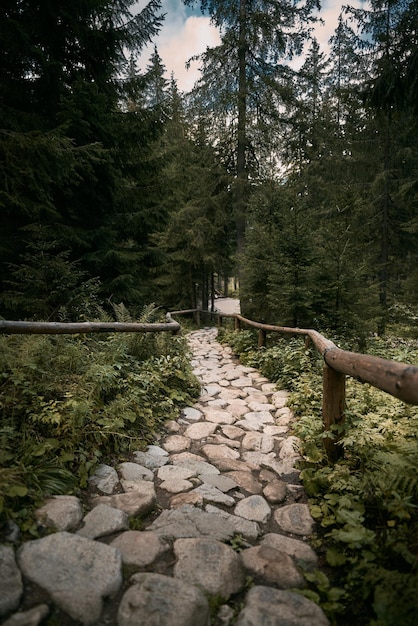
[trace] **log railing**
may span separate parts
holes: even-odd
[[[74,323],[11,321],[0,320],[0,333],[7,334],[72,334],[122,332],[171,332],[178,335],[181,328],[180,324],[172,319],[172,315],[194,314],[196,322],[200,325],[201,315],[217,316],[219,326],[225,318],[234,318],[235,329],[239,330],[244,325],[258,329],[258,347],[266,346],[267,332],[272,332],[304,337],[306,342],[312,342],[324,360],[323,377],[322,412],[324,430],[331,435],[324,438],[324,444],[328,457],[332,460],[338,459],[342,447],[338,445],[338,436],[335,432],[335,426],[344,425],[345,394],[345,383],[347,375],[363,383],[367,383],[394,396],[406,403],[418,405],[418,367],[367,355],[343,350],[315,330],[285,327],[261,323],[246,318],[239,314],[226,314],[195,309],[189,309],[184,311],[176,311],[166,314],[166,323],[152,323],[88,322]]]
[[[170,314],[166,313],[166,323],[135,323],[113,322],[81,322],[77,323],[43,322],[19,321],[10,321],[0,320],[0,333],[7,334],[73,334],[96,333],[123,332],[145,333],[150,332],[171,332],[175,334],[179,333],[181,328],[180,324],[172,319]]]
[[[343,450],[338,444],[339,437],[335,431],[335,426],[343,426],[346,394],[345,384],[347,375],[362,383],[367,383],[409,404],[418,405],[418,367],[372,356],[343,350],[315,330],[277,326],[258,322],[248,319],[239,314],[229,314],[205,312],[199,312],[218,316],[218,323],[221,327],[223,318],[233,318],[235,323],[235,329],[239,330],[244,325],[258,329],[258,347],[266,346],[267,333],[271,332],[304,337],[307,343],[312,342],[324,361],[323,374],[322,415],[325,432],[331,435],[324,438],[324,444],[329,460],[336,460]]]

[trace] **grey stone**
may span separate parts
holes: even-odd
[[[214,486],[219,490],[223,492],[227,492],[237,487],[237,484],[232,478],[225,475],[209,474],[201,474],[199,477],[202,482],[208,485]]]
[[[236,503],[233,497],[227,495],[215,487],[208,484],[203,484],[193,490],[194,493],[199,493],[202,497],[204,502],[211,502],[221,504],[228,506],[232,506]]]
[[[213,397],[219,394],[222,388],[220,385],[216,384],[208,384],[204,386],[203,390],[203,394],[204,394],[210,397]]]
[[[243,518],[226,512],[208,503],[205,507],[206,512],[216,516],[218,521],[223,520],[223,523],[228,527],[228,533],[232,528],[232,536],[239,535],[249,541],[256,540],[260,533],[259,525],[255,522],[247,520]]]
[[[276,584],[280,588],[284,589],[305,587],[305,580],[292,559],[288,554],[279,551],[269,546],[262,544],[262,545],[249,548],[243,551],[241,554],[244,566],[250,573],[267,582]]]
[[[18,552],[18,560],[22,574],[48,592],[54,602],[65,612],[75,619],[86,625],[93,624],[100,618],[104,598],[116,595],[122,584],[122,561],[120,553],[113,547],[67,532],[59,532],[37,540],[26,542]]]
[[[283,442],[281,446],[279,455],[282,460],[291,459],[300,455],[298,451],[300,443],[300,439],[294,436],[288,436]]]
[[[134,452],[134,457],[137,462],[142,465],[151,470],[153,470],[166,464],[169,459],[167,451],[162,448],[158,446],[148,446],[146,452],[138,451]]]
[[[169,420],[169,421],[165,423],[164,427],[165,429],[168,433],[172,433],[174,434],[179,432],[180,430],[180,425],[174,420]]]
[[[141,490],[120,494],[116,494],[112,496],[103,496],[90,501],[92,507],[96,506],[100,504],[105,504],[119,510],[123,511],[127,515],[132,517],[147,514],[154,508],[156,501],[156,496],[154,484],[148,481],[142,481]]]
[[[305,542],[282,535],[274,533],[268,533],[263,538],[261,545],[287,554],[298,561],[303,561],[305,565],[316,566],[318,562],[318,557],[312,548]]]
[[[246,451],[242,453],[242,458],[247,462],[258,469],[260,469],[263,467],[272,467],[272,465],[277,464],[276,457],[276,453],[272,452],[265,453],[256,451]]]
[[[152,564],[157,558],[161,554],[169,547],[161,540],[159,536],[152,532],[144,531],[126,531],[113,540],[110,545],[121,552],[123,563],[140,567],[144,567]]]
[[[274,424],[274,419],[269,411],[250,411],[244,415],[245,420],[250,421],[255,421],[262,424]]]
[[[15,554],[13,548],[6,546],[0,545],[0,616],[4,615],[10,611],[14,610],[18,607],[21,596],[23,592],[23,587],[21,573],[16,563]]]
[[[279,503],[283,501],[286,497],[286,483],[278,478],[274,478],[265,486],[263,490],[263,494],[268,501],[272,503]]]
[[[242,400],[237,399],[235,402],[231,402],[231,403],[227,405],[227,409],[230,414],[236,418],[239,418],[248,413],[248,407],[246,403]]]
[[[124,462],[119,465],[119,470],[121,477],[124,481],[120,480],[123,486],[123,481],[133,482],[145,480],[148,481],[152,481],[154,478],[154,473],[149,469],[136,463],[128,462]]]
[[[329,626],[329,622],[322,610],[313,602],[299,594],[289,591],[275,589],[271,587],[255,586],[248,591],[243,609],[239,615],[235,626]]]
[[[245,491],[253,495],[256,494],[260,494],[262,491],[262,487],[259,482],[255,479],[247,467],[247,471],[230,471],[224,475],[230,478],[236,482],[239,487]]]
[[[179,452],[190,449],[191,442],[189,438],[181,435],[172,435],[166,439],[163,445],[164,449],[169,452]]]
[[[240,449],[241,445],[239,441],[233,440],[218,434],[215,434],[210,436],[207,441],[208,443],[209,444],[226,445],[229,447],[237,449]]]
[[[168,480],[164,481],[160,484],[160,488],[170,493],[175,494],[188,491],[193,488],[194,484],[189,480],[173,478],[169,478]]]
[[[221,429],[224,435],[229,438],[234,440],[239,438],[243,436],[246,432],[244,430],[235,426],[225,425],[227,426],[221,426]]]
[[[197,539],[187,538],[177,540],[174,544],[174,553],[177,558],[177,562],[174,568],[174,576],[181,579],[191,585],[196,585],[208,594],[228,599],[231,595],[238,592],[243,588],[245,580],[245,573],[240,556],[230,547],[216,540],[204,538]]]
[[[204,411],[205,415],[205,419],[212,423],[226,425],[231,425],[235,422],[235,418],[232,414],[227,411],[219,409],[214,409],[208,406]]]
[[[250,401],[249,403],[249,407],[251,411],[260,412],[267,411],[269,412],[275,409],[275,407],[273,404],[265,402],[266,403],[255,401]]]
[[[289,395],[287,391],[276,391],[272,394],[271,399],[271,403],[278,409],[285,407],[288,400]]]
[[[121,601],[117,616],[117,626],[210,626],[210,621],[208,601],[202,592],[196,587],[177,579],[153,573],[135,574],[133,578],[134,583],[125,593]]]
[[[251,380],[249,377],[245,376],[241,376],[238,378],[234,379],[230,384],[234,387],[240,388],[251,387]]]
[[[69,496],[63,495],[61,496],[56,496],[49,500],[40,508],[35,511],[35,515],[37,520],[47,527],[54,528],[59,531],[74,530],[80,523],[83,516],[83,512],[80,500],[74,496]]]
[[[305,535],[309,535],[312,533],[314,525],[314,521],[310,514],[308,505],[296,503],[282,507],[276,510],[274,514],[274,518],[279,527],[285,532],[290,534]]]
[[[119,531],[129,529],[128,516],[123,511],[104,504],[100,504],[89,512],[85,517],[83,521],[84,525],[78,530],[77,534],[82,537],[93,539],[115,533]]]
[[[119,478],[116,470],[112,467],[105,464],[101,464],[97,469],[93,475],[89,479],[89,483],[95,487],[101,492],[105,494],[112,494],[117,486],[119,482]]]
[[[49,609],[48,605],[44,604],[40,604],[26,611],[19,612],[12,615],[9,619],[2,623],[2,626],[38,626],[41,622],[49,613]]]
[[[254,432],[248,432],[244,437],[242,441],[242,446],[243,450],[252,451],[256,451],[264,453],[269,453],[274,450],[275,440],[271,436],[264,433]]]
[[[186,437],[190,439],[197,440],[204,439],[208,437],[214,433],[218,425],[214,423],[200,422],[196,422],[188,427],[184,433]]]
[[[198,507],[203,507],[203,496],[197,493],[188,491],[190,492],[184,493],[180,493],[172,497],[169,504],[170,508],[179,508],[185,505],[197,506]]]
[[[246,498],[245,498],[238,503],[235,508],[235,514],[248,520],[262,523],[266,523],[272,513],[270,507],[264,498],[259,495],[252,495]]]
[[[193,476],[198,476],[199,478],[201,474],[219,474],[220,470],[213,465],[203,460],[202,457],[198,457],[199,460],[188,460],[181,461],[175,465],[189,469],[193,471]]]
[[[208,460],[218,466],[219,461],[234,460],[239,459],[240,455],[236,450],[233,450],[229,447],[225,445],[217,445],[207,444],[201,448],[202,453],[208,458]]]
[[[228,401],[232,401],[242,397],[242,391],[238,389],[233,389],[229,388],[227,389],[222,389],[220,393],[219,392],[219,397]]]
[[[159,479],[163,481],[170,480],[186,480],[190,478],[195,475],[194,471],[190,468],[174,465],[166,465],[158,470],[157,475]]]
[[[167,539],[209,537],[222,541],[226,541],[231,538],[236,534],[235,527],[232,521],[228,521],[218,514],[219,509],[215,509],[215,512],[203,511],[190,505],[185,505],[175,509],[165,510],[154,521],[148,529]]]

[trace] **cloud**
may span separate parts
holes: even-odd
[[[179,87],[183,91],[189,91],[199,77],[199,62],[193,62],[189,70],[186,70],[185,65],[188,59],[205,51],[207,47],[212,47],[220,44],[220,38],[218,30],[210,23],[210,18],[203,16],[191,16],[178,28],[174,29],[170,26],[166,31],[162,30],[157,43],[159,53],[169,74],[173,71]]]

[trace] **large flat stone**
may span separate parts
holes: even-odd
[[[303,561],[305,565],[316,566],[318,562],[318,558],[315,552],[308,544],[303,541],[299,540],[275,533],[268,533],[263,538],[261,545],[265,546],[287,554],[298,561]]]
[[[314,521],[310,514],[309,507],[307,504],[300,504],[298,503],[285,506],[277,509],[274,514],[274,518],[279,527],[285,532],[292,534],[303,535],[310,535],[313,531]]]
[[[236,626],[257,626],[261,625],[272,626],[329,626],[329,622],[322,610],[316,604],[299,594],[289,591],[275,589],[271,587],[259,586],[253,586],[247,594],[244,607],[237,618]]]
[[[96,506],[100,504],[105,504],[114,508],[122,511],[131,517],[148,514],[154,507],[156,502],[156,496],[154,484],[148,481],[143,481],[142,483],[141,490],[109,496],[104,496],[93,499],[90,502],[92,507]]]
[[[18,561],[23,575],[48,592],[54,602],[74,619],[86,625],[93,624],[99,620],[102,610],[103,598],[116,595],[122,584],[122,559],[119,551],[108,545],[66,532],[59,532],[37,540],[26,542],[18,552]]]
[[[215,513],[201,510],[192,506],[185,505],[178,508],[163,511],[159,517],[157,517],[148,529],[167,539],[209,537],[222,541],[226,541],[234,536],[235,532],[234,524],[218,514],[218,509]]]
[[[154,533],[146,531],[145,532],[137,531],[125,531],[109,544],[121,552],[123,563],[140,567],[144,567],[152,564],[162,552],[168,549],[168,546],[161,540],[159,536]]]
[[[299,588],[306,585],[304,578],[291,557],[287,554],[265,545],[261,545],[246,549],[241,554],[244,566],[252,575],[262,579],[268,583],[273,583],[282,589]]]
[[[196,585],[208,594],[228,599],[231,595],[238,592],[243,588],[245,581],[245,573],[241,558],[231,547],[212,539],[204,538],[178,539],[174,544],[174,551],[177,561],[174,570],[174,576],[192,585]]]
[[[210,616],[208,602],[203,592],[194,586],[175,578],[153,573],[142,573],[132,577],[134,584],[125,593],[120,603],[117,618],[117,626],[210,626]]]
[[[59,531],[68,531],[76,529],[80,523],[83,517],[83,512],[80,500],[74,496],[63,495],[55,496],[49,500],[40,508],[35,511],[36,520],[47,527],[53,528]]]
[[[112,494],[117,486],[119,482],[119,478],[116,471],[113,467],[103,464],[98,467],[93,475],[89,478],[89,482],[92,486],[96,487],[99,491],[105,494]]]
[[[267,522],[271,515],[271,511],[270,507],[264,498],[260,495],[252,495],[238,502],[235,508],[235,514],[248,520],[263,523]]]
[[[80,536],[92,539],[109,535],[122,530],[127,530],[129,526],[128,517],[123,511],[104,504],[100,504],[88,513],[83,520],[83,526],[76,532]]]

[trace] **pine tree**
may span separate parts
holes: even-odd
[[[257,146],[252,134],[257,127],[267,129],[266,121],[277,116],[277,108],[285,89],[285,79],[290,71],[279,63],[301,52],[303,42],[309,34],[309,24],[314,21],[313,9],[318,7],[318,2],[312,0],[299,4],[283,0],[278,1],[266,0],[254,3],[247,0],[232,3],[224,0],[202,0],[200,4],[202,11],[208,11],[213,21],[221,30],[221,43],[217,48],[209,49],[202,55],[203,66],[202,77],[196,88],[196,93],[205,103],[206,108],[216,118],[224,122],[223,136],[229,139],[228,153],[225,157],[230,163],[234,181],[232,192],[237,235],[237,250],[238,268],[242,260],[244,251],[247,201],[251,189],[249,178],[257,177]],[[240,271],[240,291],[242,310],[246,309],[246,295],[244,274]],[[186,5],[195,4],[194,0],[185,0]]]
[[[46,226],[54,232],[64,254],[69,249],[68,264],[80,258],[83,272],[106,279],[103,246],[117,236],[109,225],[120,210],[120,204],[127,181],[125,154],[126,144],[122,145],[124,120],[119,109],[121,94],[118,75],[127,62],[125,55],[140,50],[158,31],[161,21],[159,0],[151,0],[139,15],[133,16],[130,11],[134,0],[63,0],[57,3],[50,0],[5,0],[0,7],[0,122],[2,129],[0,141],[2,180],[0,191],[0,201],[2,210],[0,244],[0,278],[3,282],[9,276],[5,262],[18,263],[19,255],[24,254],[28,233],[34,224]]]

